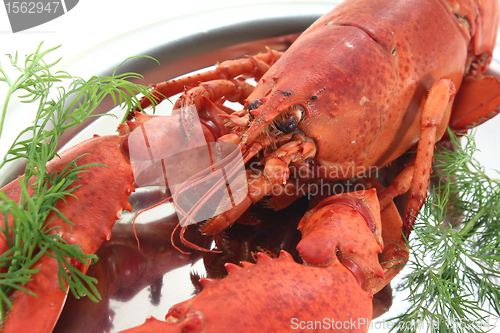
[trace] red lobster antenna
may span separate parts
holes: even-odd
[[[228,180],[236,174],[241,167],[240,163],[238,163],[238,156],[240,151],[239,147],[235,149],[227,156],[220,161],[201,171],[192,176],[181,183],[175,192],[172,197],[174,205],[178,212],[184,216],[179,223],[182,228],[180,237],[183,243],[191,247],[208,252],[220,253],[220,251],[204,249],[188,241],[184,237],[184,233],[185,229],[189,223],[197,223],[193,218],[194,216],[221,187],[226,184],[233,207],[235,205],[233,200],[231,191],[228,185]],[[207,180],[216,176],[217,175],[213,172],[222,168],[225,166],[230,166],[229,170],[224,175],[224,177],[219,179],[186,213],[178,203],[178,198],[180,194],[206,181]],[[210,172],[209,176],[206,172]]]
[[[238,163],[238,156],[243,144],[241,144],[224,158],[218,162],[214,164],[212,160],[212,166],[201,171],[182,182],[172,196],[174,206],[184,217],[179,223],[182,227],[180,238],[183,243],[191,247],[208,252],[220,253],[220,251],[208,250],[191,243],[184,238],[184,233],[185,229],[189,223],[188,220],[192,220],[192,223],[196,223],[193,217],[210,198],[225,184],[233,207],[235,206],[231,191],[227,181],[236,174],[241,167]],[[224,174],[224,178],[219,179],[192,207],[187,213],[177,204],[178,196],[189,189],[205,181],[210,178],[215,176],[214,171],[222,168],[225,166],[229,166],[229,170]],[[266,146],[259,143],[261,149],[248,149],[243,158],[243,165],[260,151],[260,150]],[[206,176],[206,173],[212,171],[210,175]],[[264,142],[271,142],[267,140]]]

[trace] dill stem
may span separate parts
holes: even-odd
[[[7,111],[7,108],[13,93],[17,90],[19,89],[20,83],[21,83],[28,79],[31,76],[27,74],[29,73],[24,72],[24,75],[23,75],[19,77],[12,83],[9,79],[5,71],[0,66],[0,70],[4,76],[3,80],[1,81],[4,81],[8,84],[9,88],[5,102],[3,106],[1,119],[0,120],[0,137],[1,139],[5,119]]]
[[[489,208],[486,206],[482,206],[474,216],[468,221],[466,223],[462,229],[458,232],[458,236],[463,237],[471,230],[474,226],[486,213]],[[495,189],[495,194],[497,194],[500,192],[500,188]]]
[[[11,272],[17,269],[18,264],[18,260],[17,257],[22,255],[21,250],[22,237],[16,237],[16,232],[20,232],[18,227],[16,227],[15,217],[13,217],[13,223],[12,227],[14,230],[12,237],[14,238],[14,244],[13,248],[16,249],[13,254],[15,259],[13,259],[11,264],[9,267],[8,272]],[[21,192],[21,196],[19,204],[23,203],[24,192]],[[19,181],[21,184],[21,177],[19,177]],[[7,232],[6,237],[8,234]]]
[[[7,98],[3,106],[2,112],[2,116],[0,120],[0,136],[1,138],[2,131],[7,110],[7,108],[10,97],[14,90],[12,89],[12,85],[10,80],[8,76],[1,66],[0,67],[0,71],[3,75],[2,81],[6,82],[9,87],[9,89],[7,93]]]
[[[443,272],[446,268],[448,266],[447,261],[448,260],[443,260],[443,263],[440,268],[439,268],[437,273],[439,274],[436,274],[440,277],[441,277]]]
[[[14,90],[12,88],[9,80],[8,85],[9,83],[9,89],[8,91],[6,100],[3,106],[1,119],[0,120],[0,137],[1,139],[2,132],[7,111],[8,103],[9,105],[10,98]]]

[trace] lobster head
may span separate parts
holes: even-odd
[[[336,170],[336,172],[325,171],[329,179],[347,179],[360,173],[365,165],[372,165],[368,151],[378,136],[381,120],[380,114],[388,103],[379,101],[390,101],[397,81],[393,54],[385,51],[362,30],[354,27],[337,24],[321,24],[310,29],[299,37],[289,49],[265,74],[247,99],[245,106],[251,120],[250,124],[241,137],[240,148],[244,151],[264,135],[283,144],[297,135],[317,144],[313,163],[307,154],[293,152],[295,158],[302,162],[306,162],[320,172],[324,170]],[[376,72],[371,75],[364,75],[375,68]]]
[[[283,57],[264,75],[248,98],[245,106],[252,121],[236,141],[244,151],[262,135],[278,138],[294,131],[301,131],[316,142],[318,148],[315,162],[341,168],[365,165],[384,165],[403,152],[386,146],[384,155],[376,154],[370,147],[379,146],[392,139],[381,139],[382,125],[390,134],[398,130],[396,124],[416,122],[419,105],[433,82],[442,77],[448,77],[459,87],[463,78],[479,76],[484,72],[491,61],[499,23],[499,0],[422,0],[405,2],[381,1],[391,9],[390,13],[377,7],[381,4],[368,3],[358,0],[349,0],[338,6],[335,11],[320,19],[298,38]],[[430,42],[422,43],[420,38],[410,35],[414,26],[420,24],[420,29],[415,35],[424,34]],[[368,6],[369,15],[358,14],[361,6]],[[401,18],[400,7],[414,8]],[[420,19],[425,14],[429,22],[421,24]],[[401,19],[413,22],[402,27]],[[408,95],[397,103],[394,97]],[[416,142],[405,142],[405,150]],[[418,59],[414,56],[416,52],[425,56]],[[403,119],[395,119],[404,113],[408,115]],[[408,61],[407,68],[401,65],[404,61]]]

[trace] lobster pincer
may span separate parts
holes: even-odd
[[[302,321],[318,322],[316,329],[327,329],[333,322],[350,323],[337,328],[340,332],[367,332],[372,316],[372,295],[389,282],[379,261],[379,255],[383,249],[383,225],[375,189],[365,191],[342,194],[326,198],[302,218],[298,228],[302,231],[302,239],[296,247],[304,264],[299,264],[285,251],[281,251],[279,258],[271,258],[262,252],[256,255],[256,264],[243,261],[240,266],[227,262],[228,276],[221,280],[202,278],[203,291],[192,299],[173,306],[167,314],[165,322],[150,317],[142,326],[125,331],[130,333],[147,331],[168,332],[232,332],[236,326],[244,332],[280,332],[289,330]],[[384,215],[386,222],[393,218],[401,222],[397,211]],[[407,251],[403,257],[386,259],[393,262],[404,262],[407,258]],[[388,229],[394,228],[393,234],[398,234],[397,230],[401,225],[388,223]],[[271,306],[273,315],[263,318]],[[396,239],[389,242],[402,242]]]

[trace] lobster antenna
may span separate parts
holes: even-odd
[[[184,244],[190,247],[201,251],[213,253],[218,253],[218,254],[222,253],[222,251],[218,250],[207,249],[199,246],[187,240],[184,236],[185,231],[187,227],[188,226],[184,226],[181,228],[180,237],[180,238],[183,243]],[[177,224],[180,225],[180,224],[181,223]]]
[[[190,220],[194,223],[197,222],[193,220],[192,216],[199,211],[201,205],[205,204],[208,199],[212,196],[214,192],[221,188],[225,181],[224,179],[221,179],[214,184],[193,206],[187,213],[179,206],[175,203],[179,194],[203,182],[207,179],[216,176],[212,173],[207,176],[206,173],[222,165],[228,165],[232,162],[235,162],[238,151],[236,148],[232,153],[220,161],[213,165],[192,176],[179,185],[179,187],[173,195],[173,200],[174,206],[185,216],[181,221],[181,225],[189,223],[185,220]],[[227,173],[228,178],[234,175],[237,169],[237,166],[232,166]]]
[[[162,200],[154,205],[142,210],[137,213],[132,222],[133,226],[134,235],[137,242],[137,247],[139,251],[140,249],[140,243],[139,239],[137,235],[135,224],[136,220],[141,214],[158,206],[170,200],[172,200],[172,195],[167,198]]]
[[[174,235],[176,231],[180,225],[180,222],[179,222],[174,229],[171,234],[171,245],[177,250],[181,253],[187,255],[191,254],[191,252],[188,252],[184,251],[177,246],[175,245],[174,240]]]
[[[174,206],[185,216],[181,221],[181,226],[188,219],[195,223],[197,222],[193,220],[192,215],[199,211],[201,205],[205,204],[209,197],[222,186],[225,180],[221,179],[208,190],[195,204],[187,213],[180,207],[176,203],[177,196],[181,193],[207,179],[206,173],[222,165],[226,165],[236,161],[236,156],[243,146],[241,143],[236,149],[223,159],[210,167],[207,168],[189,178],[181,184],[178,189],[174,194]],[[243,161],[245,163],[257,154],[262,149],[268,145],[263,145],[260,149],[252,151],[247,149]],[[232,177],[236,172],[238,168],[237,166],[232,166],[227,173],[227,178]],[[208,178],[214,176],[213,174],[208,176]],[[193,183],[189,181],[194,180]]]
[[[198,212],[201,206],[205,204],[215,191],[219,190],[226,180],[221,179],[210,188],[193,206],[187,213],[176,203],[179,194],[203,182],[208,178],[216,176],[212,173],[207,176],[207,172],[213,171],[225,165],[229,165],[236,162],[237,153],[241,151],[244,146],[241,144],[236,148],[228,156],[213,165],[212,159],[211,158],[212,165],[190,177],[181,183],[173,195],[173,203],[176,209],[184,216],[179,223],[182,227],[184,223],[180,237],[183,243],[193,248],[207,252],[218,253],[222,253],[219,251],[211,250],[202,248],[186,240],[184,236],[184,232],[189,220],[196,224],[192,216]],[[243,163],[245,163],[268,145],[264,144],[259,149],[253,150],[248,149],[244,156]],[[232,165],[226,174],[228,178],[232,178],[238,169],[238,165]],[[172,237],[172,245],[173,243],[173,235]]]

